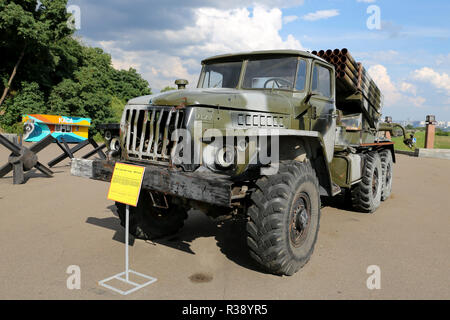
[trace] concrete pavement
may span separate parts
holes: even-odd
[[[0,299],[330,299],[450,299],[450,293],[450,161],[441,159],[416,158],[397,154],[397,163],[394,168],[393,192],[391,198],[382,204],[375,214],[364,214],[350,211],[339,202],[323,208],[319,235],[314,254],[308,264],[293,277],[280,277],[261,272],[246,253],[244,224],[239,221],[229,221],[223,224],[218,224],[199,212],[191,212],[184,228],[176,236],[156,242],[134,241],[130,249],[130,262],[132,269],[159,278],[156,283],[125,297],[98,286],[96,282],[124,270],[124,233],[111,201],[106,199],[108,183],[70,176],[68,159],[53,169],[56,173],[53,178],[46,178],[37,172],[31,172],[32,177],[25,185],[12,185],[12,174],[0,180]],[[66,288],[67,269],[71,264],[81,267],[81,290],[70,290]],[[367,268],[372,264],[381,268],[381,290],[367,290]],[[38,154],[44,164],[61,151],[54,145]],[[0,145],[0,163],[6,162],[9,153]]]

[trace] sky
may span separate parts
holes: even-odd
[[[229,0],[225,1],[203,0],[127,0],[69,0],[69,4],[79,7],[79,29],[75,33],[85,44],[102,48],[112,56],[113,65],[119,69],[135,68],[148,81],[154,93],[167,86],[174,86],[174,80],[180,78],[188,79],[191,87],[196,87],[201,60],[212,55],[253,50],[280,49],[318,50],[323,49],[348,48],[353,57],[363,64],[384,94],[383,114],[399,120],[424,120],[426,115],[434,114],[439,121],[450,121],[450,1],[444,0],[323,0],[319,1],[307,0]]]

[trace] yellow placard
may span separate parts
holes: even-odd
[[[139,196],[145,169],[145,167],[138,166],[121,163],[116,163],[114,169],[109,189],[108,195],[107,199],[127,204],[133,206],[137,206]]]

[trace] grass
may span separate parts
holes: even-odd
[[[450,149],[450,136],[441,136],[435,135],[435,141],[434,148],[439,149]],[[402,136],[400,137],[393,137],[392,140],[394,143],[395,149],[397,150],[412,151],[407,146],[403,144],[403,138]],[[414,135],[417,140],[415,147],[418,148],[424,148],[425,142],[425,131],[416,131],[415,135]]]
[[[101,133],[99,132],[97,132],[93,137],[94,141],[96,141],[98,143],[104,143],[105,141],[105,140]]]
[[[435,139],[435,148],[440,149],[450,149],[450,136],[436,136]]]

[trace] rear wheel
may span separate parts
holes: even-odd
[[[351,192],[351,198],[352,204],[355,209],[363,212],[372,213],[378,208],[381,202],[381,196],[383,184],[383,176],[380,155],[376,152],[370,152],[365,155],[365,161],[362,178],[360,182],[352,187]]]
[[[169,205],[168,209],[157,208],[152,206],[152,201],[148,191],[142,190],[136,207],[130,206],[129,209],[129,231],[134,237],[147,240],[165,236],[176,233],[184,225],[184,221],[187,217],[187,213],[185,209],[176,205],[171,203],[170,198],[168,199]],[[126,205],[116,202],[116,205],[121,223],[121,225],[125,227]]]
[[[390,150],[384,150],[380,152],[382,170],[383,184],[381,198],[382,202],[389,198],[390,195],[392,190],[393,165],[393,163],[392,154]]]
[[[258,179],[256,189],[252,194],[251,199],[252,204],[248,210],[249,219],[247,223],[247,230],[248,234],[247,241],[251,256],[261,265],[273,273],[283,275],[292,275],[300,269],[309,259],[313,251],[319,229],[320,209],[320,200],[318,182],[316,175],[310,164],[306,162],[301,163],[293,161],[281,163],[277,174]]]

